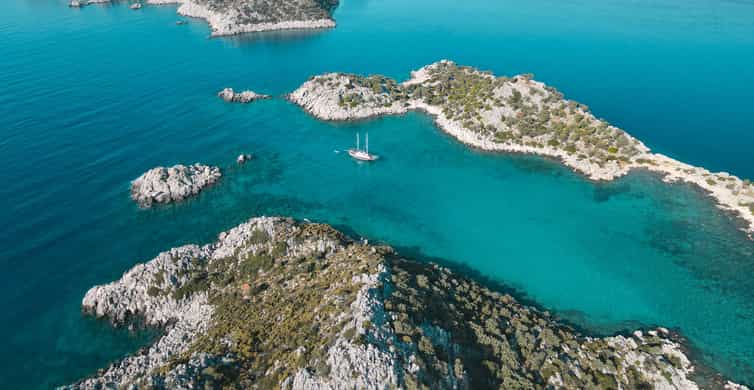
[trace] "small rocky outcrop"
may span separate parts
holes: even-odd
[[[222,176],[219,168],[198,164],[185,166],[180,164],[168,168],[160,167],[151,169],[132,182],[131,187],[131,196],[141,207],[149,207],[154,203],[168,203],[182,200],[197,194],[205,187],[215,183]]]
[[[237,157],[236,162],[240,165],[242,165],[249,161],[253,159],[253,155],[249,154],[241,154]]]
[[[147,263],[137,265],[115,282],[91,288],[82,301],[84,311],[122,326],[137,320],[166,331],[156,343],[67,388],[72,389],[129,388],[186,388],[378,389],[395,388],[472,389],[480,388],[533,389],[619,388],[698,389],[692,377],[696,369],[677,340],[665,329],[638,331],[631,334],[602,338],[583,335],[545,312],[519,303],[512,296],[491,290],[470,279],[439,266],[405,259],[390,248],[354,241],[327,225],[296,222],[290,219],[260,217],[220,234],[217,241],[203,246],[189,245],[166,251]],[[722,387],[726,383],[717,376],[711,383]]]
[[[270,95],[258,94],[250,90],[240,92],[236,92],[231,88],[226,88],[218,93],[218,97],[222,98],[224,101],[228,102],[249,103],[261,99],[265,99],[270,98]]]

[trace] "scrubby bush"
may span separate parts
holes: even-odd
[[[155,297],[161,294],[161,290],[158,287],[154,286],[150,286],[147,290],[147,295],[151,297]]]

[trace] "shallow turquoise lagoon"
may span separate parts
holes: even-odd
[[[14,0],[0,3],[0,199],[5,200],[0,210],[0,330],[0,388],[47,388],[76,380],[147,343],[155,334],[120,330],[80,315],[79,302],[90,285],[112,281],[134,264],[176,245],[210,242],[218,233],[256,215],[286,215],[331,223],[353,235],[390,243],[406,255],[438,261],[515,289],[518,295],[558,314],[590,332],[602,334],[655,325],[678,328],[694,345],[696,354],[733,379],[754,384],[754,243],[738,231],[738,221],[717,210],[705,196],[687,185],[667,185],[648,173],[638,172],[612,183],[595,185],[551,161],[534,157],[493,155],[467,149],[435,129],[430,118],[417,114],[346,124],[319,123],[280,98],[245,106],[224,104],[213,95],[226,85],[280,95],[293,89],[313,73],[341,70],[406,78],[410,70],[444,57],[504,74],[531,72],[658,150],[694,164],[754,178],[752,102],[754,98],[754,3],[750,1],[466,1],[462,9],[453,1],[346,0],[336,12],[339,28],[322,32],[268,33],[239,38],[207,39],[208,28],[200,21],[176,27],[175,7],[148,7],[136,13],[123,5],[69,9],[59,0]],[[226,170],[222,181],[196,198],[178,205],[140,211],[128,198],[128,182],[153,166],[196,161],[220,165]],[[358,164],[338,152],[352,145],[355,133],[369,131],[371,149],[384,157],[375,164]],[[241,168],[233,158],[244,151],[259,157]]]

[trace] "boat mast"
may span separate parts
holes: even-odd
[[[360,146],[359,145],[359,133],[357,133],[356,136],[356,150],[359,150]]]
[[[368,149],[369,151],[368,146],[368,131],[365,135],[366,139],[366,152],[367,154],[369,153]]]

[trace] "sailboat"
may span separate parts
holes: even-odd
[[[369,153],[368,144],[368,133],[366,133],[366,147],[364,150],[360,149],[359,139],[359,135],[357,132],[356,137],[356,148],[352,148],[348,150],[348,154],[353,158],[362,161],[371,161],[378,160],[379,156]]]

